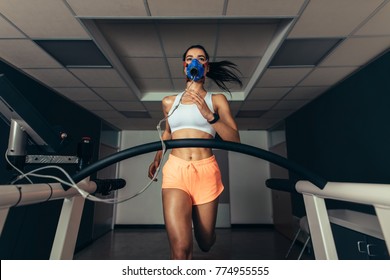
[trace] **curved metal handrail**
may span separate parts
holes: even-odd
[[[178,140],[170,140],[164,142],[167,149],[190,147],[201,147],[214,148],[232,151],[245,154],[266,160],[289,170],[295,173],[304,179],[309,181],[321,189],[325,187],[327,180],[296,163],[281,156],[263,149],[240,143],[210,139],[182,139]],[[157,141],[129,148],[106,157],[88,166],[72,177],[76,183],[98,171],[117,162],[136,156],[147,153],[160,150],[162,149],[162,143]]]

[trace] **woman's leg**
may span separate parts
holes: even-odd
[[[194,229],[195,237],[197,241],[199,247],[202,251],[207,252],[210,250],[216,239],[215,228],[218,206],[218,198],[208,203],[193,206],[192,214],[193,220]]]
[[[192,220],[191,216],[192,208],[192,203],[188,194],[182,190],[173,188],[171,189],[162,189],[163,208],[164,218],[171,251],[171,259],[191,259],[193,250],[192,229]]]

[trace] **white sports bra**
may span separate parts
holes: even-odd
[[[178,130],[187,128],[200,130],[205,132],[215,137],[216,132],[212,125],[208,123],[206,119],[202,116],[198,108],[195,104],[179,104],[179,103],[184,92],[177,95],[168,115],[169,115],[168,120],[170,127],[172,133]],[[208,91],[204,98],[206,103],[210,110],[214,113],[212,101],[212,95]],[[172,115],[173,109],[174,111]]]

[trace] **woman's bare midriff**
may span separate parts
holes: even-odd
[[[200,160],[211,157],[213,154],[211,148],[176,148],[171,150],[171,154],[184,160],[189,161],[193,161]],[[213,136],[205,132],[199,130],[193,129],[181,129],[172,133],[172,140],[185,139],[195,138],[196,139],[213,139]]]

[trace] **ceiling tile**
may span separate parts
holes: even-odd
[[[256,85],[256,87],[273,87],[277,85],[280,87],[289,87],[294,86],[300,82],[313,68],[273,68],[271,69],[267,69],[263,76],[262,76],[260,80]]]
[[[277,100],[281,98],[285,95],[291,90],[291,87],[280,87],[278,88],[255,88],[251,91],[246,100]]]
[[[145,109],[142,103],[143,102],[130,102],[116,101],[113,101],[109,102],[114,108],[120,111],[144,111]]]
[[[129,122],[129,119],[127,118],[122,114],[117,111],[115,111],[109,110],[111,111],[105,110],[95,110],[94,113],[98,115],[108,114],[108,112],[113,112],[112,116],[108,116],[104,118],[104,120],[116,127],[120,128],[121,129],[127,129],[123,126]],[[106,111],[107,111],[107,113],[103,113]]]
[[[134,93],[128,88],[93,88],[93,89],[97,94],[103,98],[108,101],[138,101],[138,99]]]
[[[117,72],[113,69],[104,69],[76,68],[70,68],[69,71],[71,72],[87,85],[91,87],[126,87],[126,85]]]
[[[77,101],[78,104],[87,109],[92,111],[101,110],[111,110],[113,109],[107,102],[103,101]]]
[[[150,10],[151,16],[214,16],[221,16],[223,13],[224,4],[225,0],[216,0],[212,1],[206,0],[188,1],[188,0],[183,1],[171,0],[167,0],[163,1],[159,0],[148,0],[148,5]]]
[[[217,56],[253,56],[255,57],[262,56],[268,47],[274,35],[277,28],[277,24],[269,23],[241,23],[231,24],[227,23],[225,24],[221,24],[219,34]],[[254,34],[263,34],[260,36],[254,36]]]
[[[389,2],[378,12],[365,24],[353,35],[365,35],[369,36],[376,35],[390,35],[390,26],[389,22],[390,16],[390,2]]]
[[[85,85],[68,71],[65,69],[23,69],[23,71],[45,84],[51,87],[85,87]]]
[[[61,68],[62,66],[55,60],[32,41],[27,39],[13,39],[1,40],[0,38],[0,57],[7,61],[13,65],[20,68]]]
[[[172,92],[173,88],[172,89],[172,84],[170,79],[135,79],[136,84],[138,85],[140,90],[144,93],[151,92],[162,92],[166,93],[168,92]]]
[[[329,87],[295,87],[288,93],[289,94],[283,98],[286,100],[302,99],[311,100],[317,97],[326,91]]]
[[[120,130],[128,130],[133,129],[129,127],[129,121],[125,116],[121,115],[121,117],[109,118],[105,118],[105,121],[114,127],[118,128]]]
[[[85,38],[89,38],[89,36],[78,21],[74,17],[69,9],[62,1],[42,0],[27,1],[25,0],[2,0],[0,3],[0,12],[26,34],[33,38]]]
[[[297,110],[309,102],[311,102],[308,100],[281,100],[281,101],[277,103],[273,109],[274,110]]]
[[[145,110],[131,110],[129,111],[121,111],[119,112],[127,118],[130,119],[149,119],[151,118],[149,112],[148,112]]]
[[[162,112],[162,102],[160,101],[153,101],[149,102],[143,102],[145,108],[149,111],[153,111]]]
[[[143,0],[109,0],[111,1],[103,0],[65,0],[70,6],[77,16],[92,17],[92,16],[99,17],[110,17],[133,16],[147,16],[147,14]]]
[[[167,60],[169,69],[170,71],[170,76],[173,78],[178,78],[181,80],[179,81],[184,81],[185,78],[184,69],[182,58],[168,58]]]
[[[293,110],[271,110],[273,111],[268,111],[268,112],[264,114],[262,118],[277,119],[281,119],[281,120],[287,117],[295,111]]]
[[[98,116],[104,119],[121,118],[123,117],[123,115],[117,111],[113,110],[93,110],[92,112]]]
[[[25,38],[26,36],[24,35],[16,28],[6,20],[0,15],[0,38]]]
[[[343,79],[357,69],[357,67],[325,67],[323,68],[318,68],[316,69],[305,78],[299,85],[300,86],[328,86],[333,85]]]
[[[252,101],[248,101],[244,102],[244,103],[240,109],[241,110],[268,110],[278,102],[278,100],[266,100],[258,101],[250,100]]]
[[[163,57],[160,41],[156,29],[154,22],[146,23],[133,20],[128,21],[102,20],[96,22],[103,35],[110,45],[115,51],[118,56],[133,57]]]
[[[287,1],[283,0],[271,0],[273,1],[265,0],[229,0],[227,8],[226,15],[231,16],[293,16],[297,15],[302,6],[305,2],[305,0],[291,0]]]
[[[159,120],[163,120],[165,118],[163,113],[160,107],[160,110],[159,111],[151,110],[148,109],[148,111],[151,117],[152,118],[156,120],[156,125],[161,121]],[[161,107],[161,103],[160,106]]]
[[[289,35],[289,38],[316,37],[342,37],[347,36],[359,26],[383,1],[381,0],[342,0],[329,0],[325,1],[321,0],[311,0],[296,23],[293,29]],[[350,12],[352,8],[354,12]]]
[[[133,79],[138,78],[169,78],[170,74],[164,58],[123,58],[122,60],[123,64],[128,71],[130,75]]]
[[[198,20],[194,21],[188,20],[176,20],[174,21],[161,21],[158,28],[165,53],[168,57],[177,57],[182,58],[183,54],[188,47],[199,44],[205,47],[210,56],[213,58],[218,29],[218,22],[214,20]]]
[[[348,38],[323,61],[319,66],[357,66],[365,64],[390,47],[390,36],[388,37],[356,37]],[[389,27],[390,25],[390,16],[389,18]]]
[[[75,101],[85,101],[89,100],[90,101],[95,101],[100,100],[102,99],[91,90],[91,89],[85,87],[83,88],[55,88],[53,89],[68,98]]]

